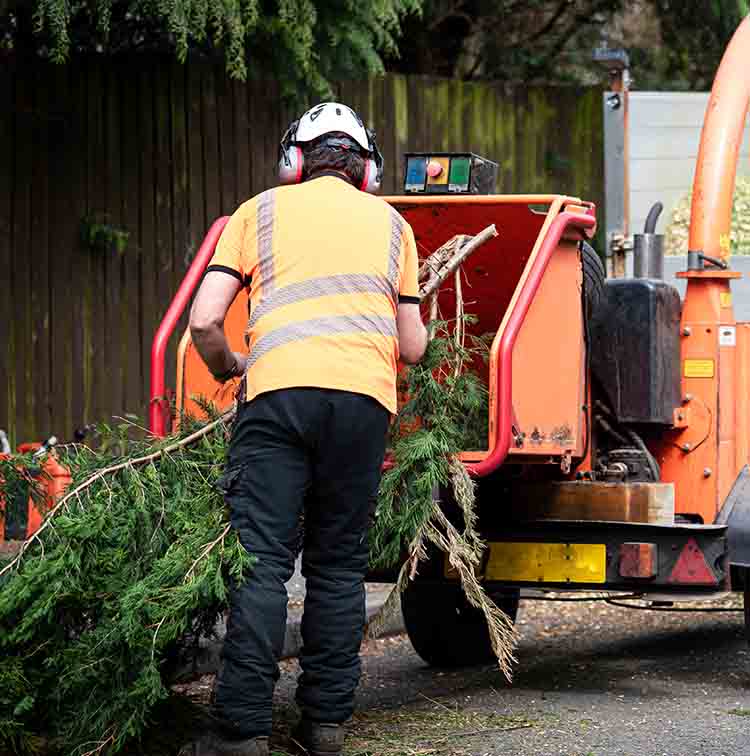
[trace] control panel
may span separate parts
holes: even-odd
[[[498,164],[472,153],[436,153],[406,153],[405,158],[405,172],[403,188],[406,194],[420,193],[431,194],[491,194],[495,192]]]

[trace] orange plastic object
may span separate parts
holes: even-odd
[[[33,534],[40,526],[46,513],[63,494],[72,481],[68,469],[61,465],[54,452],[50,452],[45,457],[38,472],[31,472],[30,476],[38,481],[43,491],[43,496],[35,502],[31,496],[26,497],[21,501],[13,501],[9,503],[0,496],[0,542],[7,540],[24,540]],[[40,443],[19,445],[18,453],[28,453],[39,449]],[[14,508],[13,517],[9,517],[11,507]],[[3,459],[12,458],[7,455],[3,455]]]
[[[580,457],[585,441],[582,435],[584,395],[584,366],[580,263],[576,241],[594,232],[594,206],[560,195],[504,196],[463,195],[442,197],[414,196],[385,198],[412,224],[421,258],[426,256],[457,234],[475,234],[494,222],[500,235],[481,247],[463,267],[463,293],[467,311],[478,319],[471,329],[476,334],[495,333],[486,374],[490,392],[489,449],[468,451],[463,455],[475,475],[489,474],[510,454],[532,461],[549,462],[565,457]],[[216,384],[197,353],[186,330],[178,349],[177,410],[201,415],[195,397],[202,396],[222,408],[232,403],[237,383]],[[243,333],[247,322],[247,294],[243,289],[231,307],[224,322],[231,349],[244,349]],[[451,318],[455,311],[455,297],[449,281],[442,288],[438,299],[441,311]]]
[[[683,405],[678,409],[689,422],[681,424],[650,445],[661,465],[662,481],[675,484],[675,511],[695,521],[707,523],[714,522],[742,467],[750,461],[748,438],[750,426],[750,409],[747,395],[750,384],[750,325],[736,322],[731,304],[730,281],[741,275],[733,270],[678,273],[688,281],[681,322],[681,370]]]
[[[750,15],[738,28],[725,52],[715,79],[703,127],[694,181],[688,249],[726,260],[730,253],[730,228],[737,162],[750,100],[750,58],[747,53],[750,48]]]

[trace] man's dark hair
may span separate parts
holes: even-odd
[[[355,186],[360,187],[364,179],[366,159],[358,147],[350,149],[333,148],[327,145],[326,141],[332,137],[347,139],[353,141],[347,134],[340,132],[333,132],[321,136],[307,144],[303,148],[304,161],[303,176],[304,180],[322,171],[329,170],[341,171],[347,175]]]

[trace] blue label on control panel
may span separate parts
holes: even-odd
[[[424,191],[426,179],[426,173],[427,159],[424,157],[412,157],[408,158],[407,165],[405,185],[405,191],[409,192],[418,191]]]

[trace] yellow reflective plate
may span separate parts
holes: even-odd
[[[715,364],[713,359],[686,359],[684,362],[684,377],[689,378],[713,378],[715,373]]]
[[[604,583],[606,579],[606,545],[600,544],[550,543],[506,542],[493,542],[488,544],[489,552],[483,577],[487,580],[562,583]]]

